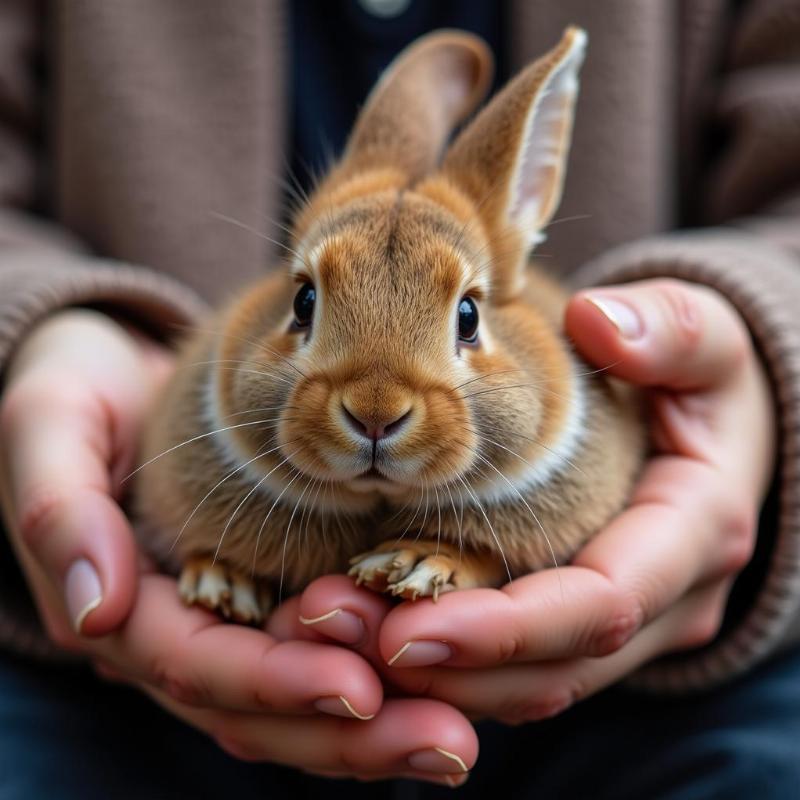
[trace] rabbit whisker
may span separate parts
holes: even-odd
[[[292,405],[276,405],[278,406],[264,407],[259,407],[236,412],[224,415],[221,419],[227,419],[246,414],[255,413],[261,413],[267,411],[272,411],[288,409],[298,411],[299,407]],[[273,419],[280,419],[277,417]]]
[[[235,360],[230,359],[228,360],[222,360],[199,362],[183,365],[183,368],[205,365],[218,365],[227,363],[238,364],[249,364],[259,366],[264,368],[260,370],[250,369],[245,369],[240,366],[217,366],[216,368],[222,371],[229,371],[258,374],[273,380],[281,381],[291,386],[295,386],[295,381],[290,379],[287,373],[283,371],[279,371],[270,365],[255,361]]]
[[[281,572],[279,584],[278,599],[278,604],[282,603],[282,592],[284,580],[286,555],[289,535],[289,526],[287,526],[283,544],[281,562]],[[276,504],[282,495],[302,473],[295,469],[296,474],[285,487],[271,508],[261,526],[265,524]],[[254,562],[253,569],[255,570],[258,546],[257,540],[256,551],[254,558]],[[259,537],[263,528],[259,532]]]
[[[554,450],[535,438],[512,432],[511,436],[529,441],[545,450],[549,453],[559,458],[582,475],[585,476],[585,472],[575,463],[562,454]],[[487,437],[482,431],[487,430],[496,432],[502,430],[496,427],[492,428],[480,423],[476,423],[479,430],[478,432],[462,426],[463,429],[469,430],[473,433],[482,437],[491,444],[506,450],[518,458],[523,459],[520,455],[494,440]],[[529,466],[534,466],[526,461]]]
[[[538,374],[539,370],[535,368],[514,368],[485,373],[453,387],[449,391],[453,393],[464,386],[496,375],[505,374],[516,372],[533,372]],[[590,376],[598,374],[608,370],[621,363],[621,359],[606,366],[589,371],[574,373],[574,377],[578,378]],[[543,385],[555,379],[552,378],[544,378],[538,385]]]
[[[488,459],[478,452],[474,450],[474,454],[484,463],[496,472],[508,485],[517,495],[531,515],[542,534],[552,558],[554,566],[558,571],[559,565],[551,541],[542,523],[526,499],[513,483]],[[559,574],[559,582],[563,599],[563,588]]]
[[[515,384],[498,386],[489,389],[481,390],[464,395],[461,395],[461,399],[465,400],[469,398],[504,390],[508,390],[518,388],[539,388],[562,399],[566,399],[561,395],[546,389],[539,383],[526,383],[524,384]]]
[[[313,513],[323,485],[323,481],[319,477],[314,477],[314,481],[316,482],[316,492],[312,501],[310,493],[304,508],[303,515],[300,521],[301,528],[303,524],[303,517],[305,517],[305,523],[304,540],[307,540],[311,518]],[[322,518],[322,514],[318,511],[318,515]]]
[[[162,457],[167,455],[182,447],[216,434],[231,430],[249,426],[260,425],[264,425],[274,420],[257,420],[237,424],[220,428],[197,435],[171,447],[146,461],[122,479],[119,484],[123,484],[140,471]]]
[[[232,339],[260,348],[283,361],[289,367],[296,372],[302,377],[307,379],[307,375],[303,372],[294,364],[279,352],[268,346],[265,342],[256,340],[250,337],[235,336],[227,332],[223,332],[208,328],[203,328],[196,326],[183,325],[176,323],[174,327],[178,329],[207,333],[227,339]]]
[[[213,486],[194,508],[186,519],[172,543],[167,553],[172,552],[191,521],[200,508],[213,493],[232,477],[263,456],[268,455],[276,450],[280,449],[280,445],[265,451],[259,451],[254,457],[240,465],[226,475],[217,483]]]
[[[419,541],[426,523],[429,511],[429,506],[430,502],[429,491],[430,487],[427,481],[425,483],[425,509],[422,521],[418,532],[415,538],[415,541]]]
[[[282,248],[288,253],[294,256],[309,269],[311,269],[303,259],[299,252],[279,240],[273,238],[253,227],[239,220],[216,211],[209,211],[210,215],[218,219],[226,222],[249,232],[274,245]]]
[[[238,512],[247,501],[273,473],[289,460],[293,456],[298,452],[297,450],[286,457],[257,481],[235,508],[228,520],[222,532],[211,564],[215,564],[221,548],[225,536]]]
[[[441,509],[438,490],[434,484],[434,488],[436,500],[436,506],[438,519],[437,526],[437,545],[435,555],[438,556],[440,548],[441,540]]]
[[[502,374],[517,372],[533,371],[526,368],[516,368],[512,369],[508,369],[500,370],[483,374],[466,381],[453,387],[449,391],[450,393],[454,393],[459,389],[467,385],[487,378]]]
[[[553,226],[572,221],[584,220],[592,218],[592,214],[579,214],[551,220],[548,224],[541,229],[546,230]]]
[[[457,529],[459,549],[459,564],[461,563],[463,552],[463,546],[461,522],[459,520],[449,482],[444,484],[448,494],[453,512],[454,520],[458,521],[458,529]],[[462,517],[463,515],[463,504],[462,506]]]
[[[271,364],[253,359],[209,359],[190,363],[183,366],[195,366],[221,364],[248,364],[253,365],[267,369],[273,369],[280,372],[280,374],[288,374],[282,370],[280,365]]]
[[[218,367],[218,369],[225,371],[231,371],[243,374],[253,374],[268,378],[285,382],[291,386],[295,385],[290,379],[270,373],[258,370],[250,369],[245,369],[241,367]]]
[[[291,527],[300,503],[308,490],[312,486],[312,482],[307,482],[297,500],[290,516],[286,529],[283,546],[281,566],[281,574],[278,597],[280,602],[282,595],[282,591],[284,574],[286,550]]]
[[[422,490],[420,490],[418,503],[414,513],[403,531],[398,536],[395,540],[394,544],[398,544],[405,536],[411,528],[419,513],[422,503],[423,495]],[[403,509],[394,516],[396,517],[401,513]],[[409,502],[404,508],[408,506]]]
[[[273,502],[269,510],[263,519],[256,538],[251,576],[255,576],[258,553],[260,546],[260,541],[268,519],[282,497],[295,480],[303,473],[292,465],[291,470],[296,474],[283,488]],[[281,463],[285,464],[288,459]],[[280,601],[280,592],[279,594],[279,603]]]
[[[513,580],[509,565],[500,541],[486,513],[485,509],[478,498],[472,491],[463,477],[459,475],[458,479],[462,484],[477,506],[481,513],[491,533],[501,557],[510,582]]]

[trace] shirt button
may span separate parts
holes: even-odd
[[[390,18],[398,16],[407,10],[411,4],[411,0],[358,0],[363,9],[368,13],[374,16],[384,18]]]

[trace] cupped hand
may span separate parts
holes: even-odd
[[[643,470],[628,507],[581,550],[568,566],[532,574],[499,588],[448,593],[437,602],[402,603],[383,618],[369,594],[342,586],[339,604],[377,618],[378,651],[372,656],[391,680],[409,693],[439,698],[471,714],[514,722],[549,717],[622,678],[659,655],[707,644],[719,630],[732,580],[750,558],[755,541],[757,513],[771,476],[775,443],[774,412],[768,384],[741,317],[721,295],[703,286],[665,279],[581,292],[570,300],[565,327],[581,353],[594,365],[645,389],[651,408],[651,433],[655,451]],[[321,617],[326,611],[313,584],[299,603],[303,616]],[[327,619],[313,626],[318,632],[340,638]]]
[[[58,645],[93,659],[103,673],[139,686],[169,710],[217,739],[223,747],[242,757],[272,760],[305,768],[367,776],[410,774],[441,782],[462,781],[461,769],[434,749],[459,753],[459,760],[471,766],[477,755],[477,741],[470,725],[459,712],[436,700],[396,701],[383,707],[381,681],[363,657],[340,646],[304,641],[279,641],[265,632],[221,623],[213,614],[181,605],[174,579],[155,574],[137,546],[129,521],[119,504],[121,479],[133,469],[139,429],[155,393],[174,367],[168,351],[96,311],[77,309],[56,313],[31,332],[12,359],[0,405],[0,493],[5,524],[49,637]]]

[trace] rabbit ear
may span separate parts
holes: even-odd
[[[568,28],[555,48],[521,72],[476,118],[455,141],[444,159],[443,172],[474,201],[491,237],[496,241],[509,237],[520,246],[511,266],[517,272],[531,246],[542,240],[541,230],[551,218],[560,199],[578,89],[578,75],[584,56],[587,39],[586,32],[577,28]]]
[[[470,114],[486,94],[493,72],[493,62],[488,46],[478,37],[462,31],[440,30],[424,36],[405,49],[388,67],[370,94],[351,134],[337,177],[349,177],[361,171],[386,167],[399,169],[411,184],[436,166],[442,150],[454,127]]]

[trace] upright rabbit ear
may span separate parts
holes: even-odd
[[[370,94],[356,122],[341,160],[319,187],[319,194],[330,199],[330,193],[352,178],[377,170],[389,175],[390,184],[400,187],[410,185],[434,168],[453,129],[475,109],[485,95],[493,75],[493,61],[490,51],[482,39],[469,33],[452,30],[440,30],[421,37],[399,54],[386,70]]]
[[[342,163],[349,172],[387,166],[398,168],[405,172],[410,182],[422,177],[437,164],[444,146],[454,127],[471,113],[486,94],[493,72],[492,56],[483,40],[469,33],[452,30],[440,30],[422,37],[400,53],[386,70],[370,94],[351,134]]]
[[[578,74],[584,58],[587,36],[583,30],[569,27],[554,49],[525,69],[499,93],[454,142],[444,160],[442,172],[474,201],[492,242],[502,253],[494,252],[495,280],[500,289],[514,287],[530,248],[543,239],[541,231],[553,215],[560,199],[578,89]]]

